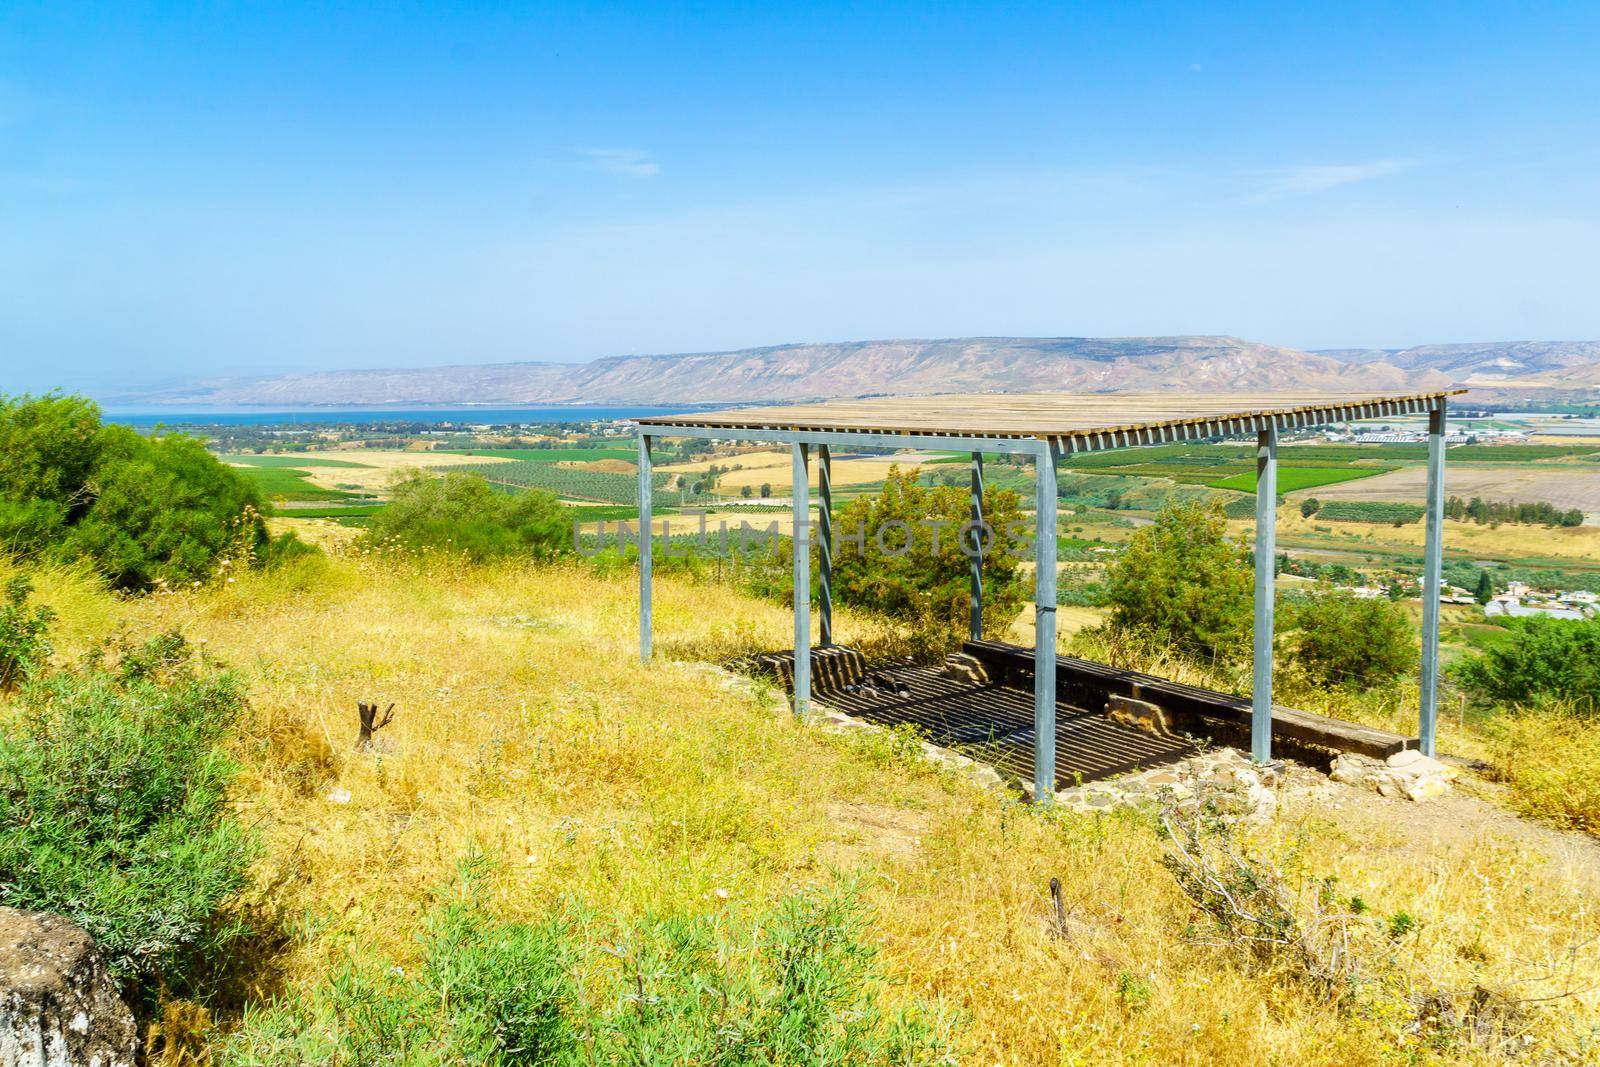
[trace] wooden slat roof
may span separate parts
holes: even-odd
[[[755,407],[640,419],[641,428],[706,428],[801,432],[845,432],[989,438],[1032,438],[1065,440],[1118,438],[1120,443],[1143,443],[1217,433],[1247,432],[1271,424],[1281,428],[1363,418],[1389,417],[1426,411],[1444,397],[1466,392],[1462,389],[1415,393],[1266,393],[1216,394],[1175,392],[1110,394],[1024,393],[953,394],[832,401],[800,405]]]

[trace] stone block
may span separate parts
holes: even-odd
[[[137,1035],[132,1014],[119,995],[90,936],[81,928],[61,915],[0,907],[0,1063],[8,1067],[133,1067]]]

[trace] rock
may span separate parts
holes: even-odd
[[[1416,802],[1426,801],[1446,794],[1459,772],[1454,768],[1414,750],[1404,750],[1382,761],[1355,754],[1340,755],[1335,761],[1329,777],[1333,780],[1374,790],[1384,797],[1392,799],[1404,798]]]
[[[1264,819],[1275,813],[1278,803],[1274,788],[1282,779],[1282,766],[1257,767],[1249,758],[1233,749],[1222,750],[1127,776],[1058,791],[1057,801],[1070,809],[1085,813],[1103,813],[1116,808],[1151,808],[1164,801],[1175,804],[1180,811],[1191,812],[1204,805],[1217,814],[1233,819]]]
[[[7,1067],[133,1067],[137,1034],[131,1012],[119,997],[89,934],[64,917],[50,913],[0,908],[0,1063]]]
[[[951,653],[946,656],[942,671],[946,677],[959,682],[976,685],[988,685],[990,680],[983,662],[968,653]]]
[[[1174,733],[1166,715],[1160,707],[1148,702],[1118,695],[1111,695],[1105,706],[1105,713],[1112,720],[1128,727],[1160,737],[1170,737]]]

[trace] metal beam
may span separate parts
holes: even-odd
[[[1278,430],[1311,428],[1343,422],[1427,413],[1443,399],[1430,395],[1349,403],[1333,403],[1306,411],[1237,415],[1121,430],[1096,431],[1050,438],[1059,453],[1074,453],[1202,440],[1212,437],[1245,435],[1270,428]],[[669,424],[642,420],[643,429],[655,436],[836,445],[840,447],[879,447],[1037,455],[1043,440],[1030,434],[974,434],[806,429],[796,427],[699,425],[690,423]]]
[[[648,432],[657,437],[684,437],[705,439],[768,442],[783,444],[804,443],[815,445],[826,444],[846,449],[866,448],[915,449],[934,451],[978,451],[988,453],[1037,455],[1045,443],[1035,437],[998,438],[955,435],[916,435],[874,432],[791,430],[787,429],[674,426],[648,424]]]
[[[652,520],[652,487],[651,436],[642,432],[638,435],[638,482],[637,497],[639,520],[640,639],[640,662],[648,662],[652,653],[652,549],[650,531]]]
[[[831,456],[830,447],[826,444],[818,446],[819,496],[819,517],[818,540],[819,564],[819,613],[820,643],[825,646],[833,644],[831,575],[832,567],[833,534],[832,527]]]
[[[971,455],[970,519],[973,542],[969,547],[969,635],[973,641],[982,639],[983,586],[982,575],[983,553],[983,453],[974,451]]]
[[[1269,428],[1259,431],[1256,490],[1257,506],[1255,549],[1254,671],[1251,734],[1252,758],[1258,763],[1265,763],[1271,760],[1272,722],[1273,644],[1276,558],[1275,546],[1277,463],[1277,429]]]
[[[1057,546],[1056,535],[1056,474],[1054,449],[1047,449],[1036,457],[1036,531],[1035,535],[1036,601],[1034,667],[1035,708],[1034,797],[1036,803],[1051,805],[1055,799],[1056,671],[1057,660],[1056,577]]]
[[[792,447],[793,550],[794,614],[795,630],[793,707],[796,717],[802,716],[808,711],[810,692],[810,571],[809,548],[808,445],[796,442]]]
[[[1442,558],[1442,527],[1444,492],[1446,401],[1442,397],[1429,415],[1429,438],[1425,544],[1423,574],[1423,612],[1421,652],[1419,728],[1420,749],[1427,756],[1434,756],[1436,751],[1438,660]]]

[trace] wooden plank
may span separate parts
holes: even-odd
[[[1089,707],[1094,691],[1150,701],[1173,713],[1194,715],[1248,729],[1252,713],[1251,702],[1243,698],[1062,655],[1057,659],[1057,687],[1061,700]],[[1317,747],[1384,758],[1418,743],[1404,735],[1275,704],[1272,709],[1273,735]],[[986,663],[997,677],[1015,679],[1033,674],[1033,654],[1028,648],[995,641],[967,641],[963,649]]]

